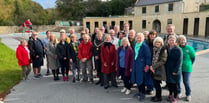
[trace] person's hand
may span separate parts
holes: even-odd
[[[64,57],[64,60],[68,59],[66,58],[68,57]]]
[[[130,72],[132,72],[132,68],[130,68]]]
[[[148,72],[149,68],[147,64],[144,69],[145,72]]]
[[[172,74],[174,75],[178,75],[177,74],[173,72]]]
[[[37,58],[39,58],[38,54],[36,57]]]
[[[106,62],[105,61],[104,65],[106,68],[108,66]]]
[[[111,65],[112,67],[114,64],[114,62],[112,62]]]
[[[55,59],[57,59],[57,57],[59,56],[55,55]]]
[[[85,62],[86,62],[87,58],[84,58],[80,61]]]
[[[73,63],[73,61],[74,60],[70,59],[70,63]]]
[[[155,71],[152,67],[151,65],[150,68],[150,69],[152,73],[155,73]]]
[[[95,56],[95,59],[98,60],[100,58],[97,56]]]

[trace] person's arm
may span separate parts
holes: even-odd
[[[16,58],[20,61],[21,61],[22,63],[23,59],[21,55],[21,52],[19,48],[17,48],[16,53]]]
[[[92,58],[92,45],[91,43],[89,53],[87,54],[90,54],[86,57],[87,59],[88,60]]]
[[[57,55],[60,60],[63,59],[64,59],[64,58],[61,53],[61,49],[59,45],[57,45],[56,50]]]
[[[82,44],[80,44],[79,47],[78,53],[78,57],[81,61],[83,59],[82,54]]]
[[[52,57],[54,56],[54,53],[52,53],[50,48],[50,44],[48,43],[46,46],[47,50],[46,54]]]
[[[174,72],[172,72],[176,74],[179,75],[181,71],[180,67],[181,68],[183,60],[183,54],[181,49],[179,47],[178,49],[177,52],[178,50],[176,57],[177,58],[176,67],[174,68]]]
[[[192,65],[195,61],[196,56],[195,51],[193,47],[190,47],[190,53],[189,53],[192,63]]]

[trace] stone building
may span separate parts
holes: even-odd
[[[137,0],[137,1],[134,8],[134,16],[109,17],[87,17],[83,19],[83,21],[84,27],[88,27],[92,33],[95,27],[99,27],[105,25],[113,26],[115,25],[119,25],[122,30],[123,23],[127,22],[130,24],[131,28],[136,30],[138,32],[142,32],[146,30],[151,30],[153,29],[160,33],[165,34],[166,32],[166,27],[168,24],[172,24],[176,26],[176,31],[174,31],[178,34],[182,34],[190,36],[208,37],[209,35],[209,0]]]

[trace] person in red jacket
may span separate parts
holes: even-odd
[[[111,43],[111,37],[109,34],[105,36],[105,43],[102,45],[101,50],[101,55],[102,67],[102,71],[104,78],[104,89],[110,88],[109,87],[109,78],[111,81],[112,86],[116,87],[116,88],[118,87],[116,81],[116,52],[115,45]]]
[[[18,64],[21,66],[22,70],[23,80],[27,80],[28,78],[28,76],[31,70],[31,64],[30,66],[31,60],[30,53],[29,49],[27,45],[27,41],[26,40],[22,40],[21,39],[20,44],[16,50],[16,57],[18,60]]]
[[[83,40],[80,44],[79,46],[78,57],[80,60],[80,69],[82,70],[83,82],[89,81],[88,80],[89,77],[91,83],[93,83],[93,75],[92,60],[92,43],[91,43],[89,35],[85,34],[83,36]],[[87,67],[88,69],[88,73],[89,73],[87,78]]]
[[[32,31],[32,22],[31,24],[30,19],[28,19],[24,22],[23,27],[25,27],[25,26],[30,28]]]

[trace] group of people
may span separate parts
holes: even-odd
[[[132,89],[136,83],[139,92],[133,96],[144,102],[145,94],[151,94],[156,90],[155,96],[151,98],[151,101],[156,102],[162,101],[162,89],[161,85],[162,81],[165,81],[169,91],[169,95],[167,100],[173,103],[177,103],[178,97],[181,93],[181,78],[183,78],[183,82],[186,90],[186,100],[191,101],[191,93],[190,78],[192,70],[192,65],[195,60],[195,52],[193,48],[185,43],[187,42],[185,35],[176,35],[174,31],[176,26],[168,24],[167,29],[168,34],[163,37],[165,38],[160,37],[155,30],[147,31],[143,33],[137,33],[133,30],[129,30],[129,24],[124,22],[124,30],[120,31],[117,25],[106,34],[105,33],[105,27],[95,28],[94,34],[90,35],[88,28],[80,32],[80,38],[78,39],[74,29],[70,30],[70,34],[68,37],[64,29],[60,30],[60,37],[58,38],[48,30],[46,33],[47,37],[41,41],[37,36],[37,32],[33,32],[28,41],[28,46],[26,40],[22,40],[16,51],[19,65],[22,67],[24,79],[28,79],[28,75],[30,72],[30,63],[34,64],[33,65],[34,78],[37,79],[41,77],[40,71],[45,56],[47,60],[47,74],[50,74],[49,68],[51,69],[55,80],[59,80],[59,69],[61,66],[62,81],[69,81],[69,70],[72,70],[72,82],[81,81],[94,83],[93,68],[95,68],[97,76],[100,79],[94,84],[102,86],[107,89],[111,86],[118,88],[117,79],[122,79],[124,86],[120,91],[128,96],[131,92],[131,87]]]

